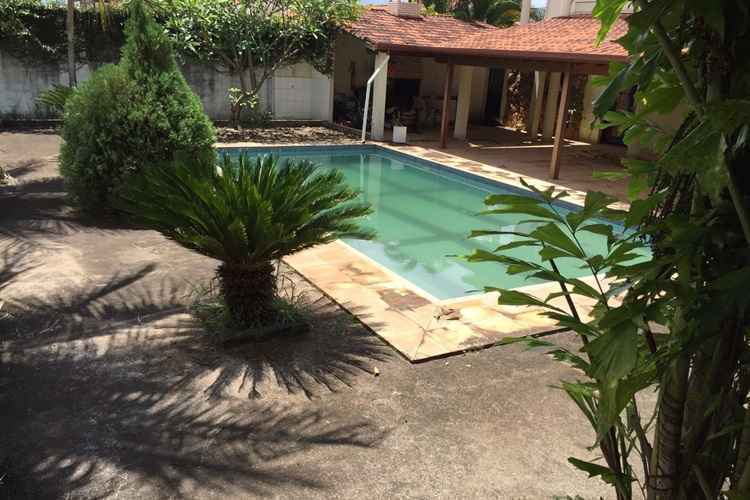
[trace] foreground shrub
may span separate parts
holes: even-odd
[[[253,160],[241,156],[236,162],[225,156],[221,166],[185,158],[165,167],[147,169],[124,193],[120,207],[144,223],[185,247],[220,261],[217,274],[221,297],[236,327],[245,328],[271,324],[279,319],[274,262],[285,256],[313,246],[344,237],[369,238],[371,234],[360,229],[355,220],[370,213],[370,205],[355,201],[358,194],[343,182],[343,174],[338,170],[320,172],[309,162],[288,162],[279,166],[275,158],[269,156]]]
[[[119,65],[102,67],[70,97],[66,105],[62,133],[64,143],[61,149],[61,171],[69,190],[82,210],[90,213],[110,210],[116,195],[133,175],[150,166],[172,160],[177,152],[201,156],[210,155],[214,137],[213,126],[203,111],[200,101],[192,92],[176,65],[170,42],[161,28],[145,10],[141,0],[131,2],[126,31],[127,40]]]

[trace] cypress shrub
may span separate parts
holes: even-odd
[[[203,111],[201,102],[188,86],[175,61],[171,44],[166,34],[145,9],[142,0],[134,0],[130,3],[128,20],[125,27],[126,41],[119,64],[103,66],[76,90],[65,105],[60,163],[61,171],[69,191],[81,209],[90,214],[112,212],[116,197],[132,177],[143,169],[170,162],[179,154],[193,157],[213,154],[212,145],[215,140],[213,125]]]

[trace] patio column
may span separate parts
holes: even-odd
[[[529,111],[528,124],[527,128],[528,134],[531,140],[536,140],[538,133],[546,78],[547,72],[535,71],[534,85],[532,89],[532,94],[531,103]]]
[[[507,98],[509,82],[510,74],[510,70],[507,68],[504,69],[503,81],[501,91],[501,97],[499,111],[499,120],[501,127],[504,123],[504,119],[506,111],[508,98]]]
[[[603,87],[593,85],[589,75],[584,89],[582,118],[580,123],[579,136],[581,140],[594,144],[599,143],[601,138],[601,129],[594,127],[596,118],[593,112],[593,102],[600,96],[603,91]]]
[[[388,72],[387,65],[377,75],[373,83],[372,125],[371,126],[372,139],[376,140],[383,140],[384,136],[384,130],[386,103],[386,96]],[[388,54],[384,52],[377,52],[375,59],[375,68],[377,68],[387,60]]]
[[[465,139],[467,135],[468,123],[471,101],[472,79],[474,71],[474,67],[468,66],[459,66],[459,84],[457,106],[454,131],[454,137],[458,139]]]
[[[454,65],[449,63],[446,67],[446,72],[444,84],[444,88],[442,110],[441,124],[440,147],[444,149],[447,147],[450,106],[450,98],[454,69]]]
[[[557,118],[554,137],[554,143],[550,165],[549,176],[553,179],[558,179],[560,168],[559,162],[562,145],[564,141],[563,136],[563,131],[567,110],[567,102],[570,91],[571,81],[571,72],[569,68],[563,75],[563,80],[559,106],[557,114]]]
[[[549,74],[549,83],[545,107],[544,118],[542,132],[543,140],[551,140],[553,135],[561,82],[561,73],[557,72],[554,72]]]

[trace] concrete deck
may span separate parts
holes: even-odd
[[[439,130],[432,130],[421,133],[408,132],[408,145],[421,147],[448,154],[470,161],[511,171],[518,175],[531,179],[549,181],[548,172],[553,145],[552,141],[531,141],[526,134],[512,129],[500,127],[472,126],[469,130],[467,140],[450,139],[446,149],[439,148]],[[595,171],[616,171],[624,169],[619,160],[626,155],[626,147],[604,144],[589,144],[585,142],[566,140],[560,156],[560,178],[553,182],[564,188],[581,191],[593,190],[603,192],[622,200],[627,200],[627,182],[602,181],[592,178]],[[390,130],[386,130],[386,144],[390,139]]]

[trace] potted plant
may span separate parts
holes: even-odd
[[[405,144],[407,141],[407,127],[402,123],[400,111],[397,109],[393,112],[392,119],[393,131],[392,136],[392,140],[394,143]]]

